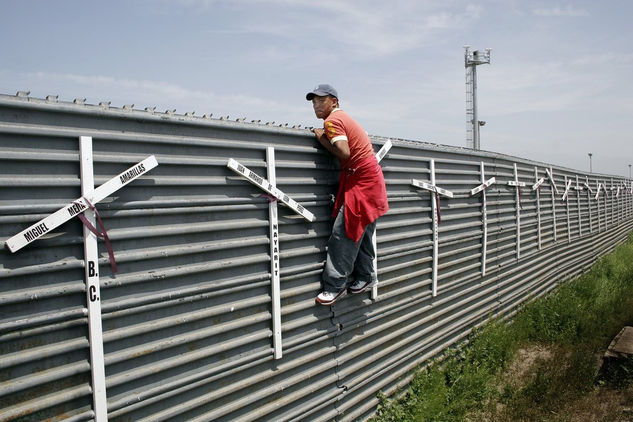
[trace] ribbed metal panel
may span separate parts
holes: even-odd
[[[581,173],[558,167],[551,168],[559,192],[553,196],[545,164],[507,156],[398,139],[382,162],[391,210],[377,224],[379,285],[377,301],[368,294],[345,298],[332,307],[315,306],[331,223],[331,194],[335,193],[338,173],[334,161],[319,149],[309,132],[304,129],[34,99],[0,95],[0,241],[4,241],[80,196],[78,136],[92,136],[96,187],[152,154],[160,165],[97,205],[115,250],[119,273],[111,274],[106,248],[101,243],[99,264],[108,415],[110,421],[192,421],[233,420],[299,421],[364,420],[375,411],[378,390],[391,395],[408,381],[414,368],[466,337],[472,328],[493,315],[510,316],[529,299],[540,296],[581,272],[624,240],[633,227],[633,205],[630,182],[619,177]],[[93,409],[81,222],[74,218],[16,253],[0,250],[0,420],[93,420]],[[274,360],[273,345],[268,200],[261,191],[226,167],[231,157],[265,178],[268,146],[274,147],[277,187],[317,216],[313,224],[279,205],[280,266],[283,358]],[[440,198],[437,268],[437,296],[432,296],[434,247],[432,194],[411,185],[411,179],[431,181],[431,159],[434,163],[436,185],[454,193],[453,198]],[[481,161],[486,179],[497,178],[486,191],[487,217],[486,275],[482,276],[482,194],[471,195],[470,190],[482,183]],[[517,203],[515,164],[517,181],[525,183]],[[575,189],[588,180],[593,192]],[[564,202],[565,179],[573,182]],[[595,199],[597,183],[608,187]],[[373,138],[376,151],[387,139]],[[531,188],[541,178],[546,178],[537,191]]]

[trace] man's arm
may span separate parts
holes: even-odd
[[[341,140],[331,143],[325,134],[323,129],[319,128],[315,128],[313,131],[317,139],[322,146],[328,151],[334,155],[342,161],[346,161],[350,156],[349,145],[347,140]]]

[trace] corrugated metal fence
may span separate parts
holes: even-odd
[[[408,381],[413,369],[465,337],[473,327],[493,315],[511,315],[523,302],[554,289],[559,282],[577,275],[624,240],[633,227],[633,204],[630,181],[617,177],[583,173],[508,156],[396,139],[382,162],[391,210],[377,225],[379,288],[374,301],[370,293],[345,298],[332,307],[315,306],[331,223],[331,193],[335,193],[338,173],[334,160],[324,153],[305,129],[95,105],[66,103],[22,96],[0,96],[0,241],[5,241],[81,196],[78,137],[92,137],[95,187],[153,154],[159,165],[97,204],[114,249],[119,272],[112,275],[104,243],[99,243],[100,298],[108,419],[112,421],[210,421],[221,420],[318,421],[367,419],[375,410],[379,390],[391,395]],[[98,420],[93,404],[82,223],[74,218],[18,251],[0,250],[0,420]],[[266,178],[266,147],[274,147],[277,188],[317,216],[312,223],[281,205],[278,218],[282,357],[275,360],[274,351],[269,202],[263,191],[226,167],[229,157]],[[452,199],[412,185],[412,178],[452,192]],[[373,138],[377,151],[388,139]],[[484,191],[470,192],[487,180]]]

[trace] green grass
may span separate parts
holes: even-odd
[[[467,345],[457,350],[450,350],[439,360],[418,371],[407,390],[396,400],[389,400],[383,395],[373,422],[389,422],[482,420],[501,421],[526,420],[562,421],[566,419],[565,404],[575,400],[587,400],[589,394],[595,391],[597,383],[598,357],[623,326],[633,324],[633,236],[610,254],[602,258],[584,275],[561,286],[547,296],[525,305],[510,324],[494,320],[473,332]],[[546,357],[537,357],[519,382],[510,382],[504,372],[515,359],[519,349],[526,350],[541,348],[548,350]],[[600,403],[584,403],[588,409]],[[593,400],[602,400],[599,395]]]

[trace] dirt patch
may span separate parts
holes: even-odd
[[[629,422],[633,421],[633,388],[621,390],[614,390],[608,387],[603,386],[597,388],[581,398],[565,404],[560,411],[561,418],[552,420],[565,420],[584,422]]]
[[[516,384],[516,383],[520,384],[525,383],[526,379],[535,376],[535,368],[538,362],[552,359],[553,353],[550,348],[542,345],[533,345],[526,348],[519,349],[515,358],[505,372],[503,379],[503,383]],[[520,387],[522,385],[516,385],[516,387]]]
[[[567,349],[542,345],[531,345],[517,351],[515,358],[499,378],[496,388],[498,394],[478,411],[472,413],[464,419],[469,422],[509,422],[521,421],[566,422],[633,422],[633,385],[618,389],[612,385],[598,382],[592,385],[592,372],[596,374],[601,362],[593,356],[587,358],[588,365],[583,365],[589,372],[584,379],[589,379],[589,387],[583,387],[582,391],[574,391],[574,377],[569,375],[578,368],[573,364],[574,354]],[[565,384],[569,379],[569,389]]]

